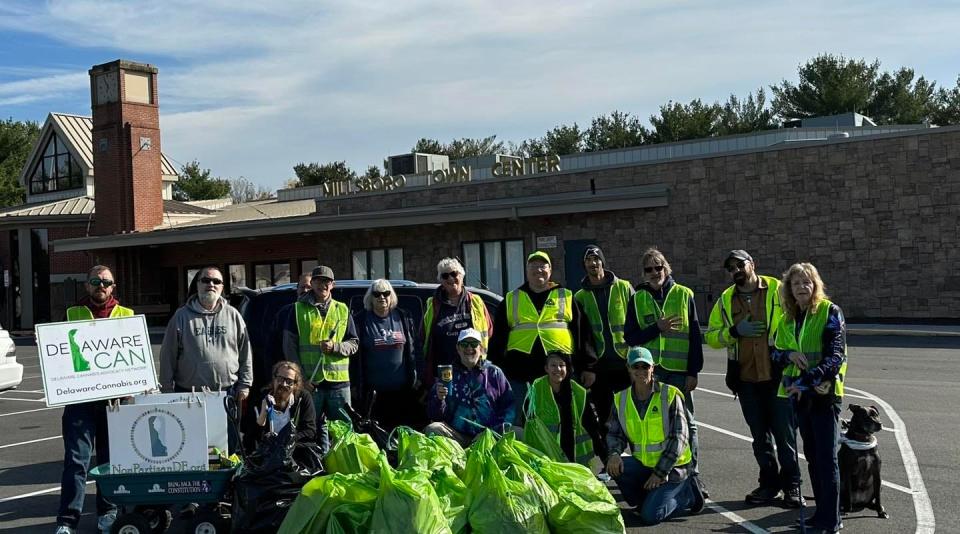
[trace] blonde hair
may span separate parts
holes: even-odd
[[[388,298],[388,309],[392,310],[396,308],[398,304],[398,298],[390,282],[385,279],[377,279],[371,283],[363,299],[364,308],[369,311],[372,311],[374,298],[373,293],[374,291],[381,292],[388,292],[391,294]]]
[[[798,303],[792,293],[791,282],[794,277],[799,275],[803,275],[810,279],[814,286],[810,302],[809,309],[814,310],[819,306],[820,302],[829,298],[826,292],[826,288],[821,278],[817,269],[813,264],[804,262],[791,265],[782,275],[782,281],[779,289],[781,302],[782,307],[786,316],[791,319],[796,319],[800,312]]]
[[[642,253],[640,264],[642,269],[649,260],[653,259],[657,265],[662,265],[667,276],[672,275],[672,268],[662,252],[655,248],[651,247]]]
[[[283,369],[291,369],[296,375],[295,383],[291,389],[291,397],[290,402],[293,402],[303,387],[303,374],[300,365],[295,362],[285,360],[281,360],[272,366],[272,372],[271,381],[274,381],[278,374]],[[273,390],[272,384],[268,389]]]

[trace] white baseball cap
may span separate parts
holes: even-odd
[[[468,339],[472,339],[478,341],[478,342],[482,341],[482,337],[479,331],[473,328],[468,328],[460,331],[457,342],[459,343],[463,341]]]

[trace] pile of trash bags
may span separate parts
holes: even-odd
[[[343,533],[376,532],[460,533],[464,532],[529,533],[622,533],[625,529],[618,505],[607,489],[588,468],[577,464],[554,461],[545,454],[516,439],[512,432],[499,438],[488,429],[466,450],[453,440],[440,436],[428,436],[404,427],[396,430],[396,456],[390,460],[369,436],[353,432],[349,427],[333,425],[331,434],[335,442],[325,460],[327,473],[308,482],[290,508],[280,528],[279,533]]]

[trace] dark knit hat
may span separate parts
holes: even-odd
[[[592,255],[598,257],[603,265],[606,266],[606,261],[603,252],[599,246],[590,244],[586,247],[582,261],[585,263],[588,257]]]

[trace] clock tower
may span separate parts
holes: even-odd
[[[161,153],[157,91],[157,68],[152,65],[121,60],[117,60],[90,68],[92,116],[92,140],[94,171],[95,223],[94,233],[101,235],[121,233],[149,231],[162,223],[163,209],[162,196]]]

